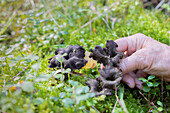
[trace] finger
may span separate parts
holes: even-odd
[[[136,87],[140,89],[141,90],[143,90],[143,85],[142,84],[144,83],[139,80],[137,79],[139,78],[135,78],[135,81]]]
[[[135,86],[135,82],[133,78],[127,74],[125,74],[124,76],[123,74],[122,82],[123,82],[129,86],[130,88],[134,88]]]
[[[148,38],[148,37],[143,34],[139,33],[136,34],[128,37],[118,39],[114,41],[118,44],[117,51],[119,52],[123,52],[127,51],[128,55],[130,55],[136,51],[142,48],[144,43]]]
[[[135,70],[139,69],[143,69],[147,67],[149,62],[151,62],[147,60],[145,55],[144,54],[145,50],[146,51],[145,49],[142,49],[136,52],[130,56],[125,58],[120,61],[120,68],[122,69],[123,73],[124,74],[135,71]]]
[[[138,80],[138,79],[135,73],[134,72],[130,72],[129,74],[133,79],[134,77],[135,85],[135,86],[141,90],[143,89],[142,82]]]
[[[137,78],[145,78],[147,75],[148,74],[142,71],[143,70],[138,70],[136,73]]]

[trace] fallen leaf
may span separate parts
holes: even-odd
[[[92,69],[97,65],[97,61],[96,61],[91,58],[89,58],[90,52],[86,51],[85,54],[85,55],[84,59],[88,61],[87,63],[83,68],[87,69],[85,68],[91,68]]]
[[[13,86],[9,88],[11,89],[9,90],[16,91],[16,87],[14,86]]]

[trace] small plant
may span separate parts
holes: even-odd
[[[161,83],[156,81],[159,79],[153,79],[156,77],[154,75],[150,75],[150,77],[149,75],[147,79],[143,78],[139,78],[140,81],[145,82],[143,83],[144,87],[143,85],[143,90],[144,92],[148,92],[152,89],[151,88],[159,87],[157,86]]]
[[[143,86],[143,91],[147,93],[148,91],[149,95],[148,93],[149,97],[153,97],[151,96],[155,97],[152,95],[154,95],[158,96],[157,95],[156,91],[157,92],[156,90],[159,90],[159,86],[158,88],[159,84],[162,84],[159,82],[158,81],[157,77],[156,79],[154,75],[150,75],[150,77],[149,75],[147,79],[143,78],[139,78],[139,81],[140,79],[143,83],[144,81]],[[160,107],[157,107],[157,110],[161,112],[162,110],[163,112],[163,106],[162,101],[161,103],[158,99],[157,101],[157,105]],[[155,98],[152,98],[152,102],[153,100]],[[153,104],[153,102],[150,103]]]

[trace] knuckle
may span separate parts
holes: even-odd
[[[133,35],[138,38],[147,39],[149,37],[141,33],[136,33],[138,34]]]

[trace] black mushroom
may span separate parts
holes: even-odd
[[[81,69],[87,62],[88,61],[84,59],[85,55],[85,50],[82,46],[76,45],[71,45],[69,46],[65,47],[67,48],[60,48],[55,51],[55,56],[50,58],[48,63],[49,63],[48,67],[53,68],[57,67],[60,68],[61,66],[65,69],[69,68],[73,71],[75,69]]]
[[[120,68],[119,67],[119,59],[123,59],[121,58],[125,55],[121,52],[117,52],[115,48],[119,46],[112,40],[108,40],[106,44],[106,48],[102,48],[101,46],[97,45],[96,45],[94,49],[91,49],[91,53],[89,57],[93,58],[95,60],[99,63],[102,63],[104,66],[104,68],[99,70],[100,76],[95,79],[96,80],[89,79],[86,83],[90,88],[92,92],[96,94],[96,96],[105,95],[111,95],[110,91],[114,89],[115,89],[120,82],[122,78],[123,74]],[[101,88],[101,89],[99,88],[100,86]],[[96,90],[97,89],[99,90]]]

